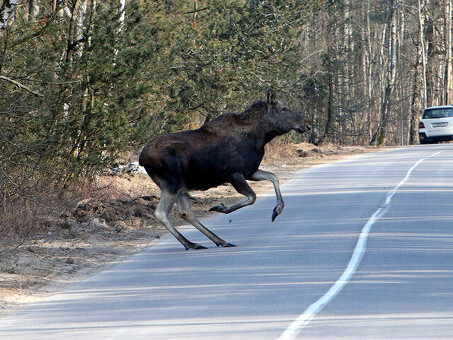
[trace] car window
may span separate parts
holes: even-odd
[[[427,109],[425,110],[422,118],[424,119],[443,118],[453,117],[453,108],[441,108],[437,109]]]

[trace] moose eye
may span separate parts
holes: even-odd
[[[285,108],[284,106],[282,109],[283,112],[286,112],[287,110],[286,106]]]

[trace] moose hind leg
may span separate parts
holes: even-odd
[[[185,248],[186,250],[191,249],[206,249],[206,248],[198,244],[191,242],[185,238],[182,234],[178,232],[169,220],[168,216],[177,198],[177,195],[172,194],[167,191],[162,191],[160,200],[157,207],[155,212],[155,216],[165,227]]]
[[[277,199],[277,204],[274,209],[273,212],[272,217],[272,221],[274,221],[277,216],[281,213],[284,207],[284,202],[281,193],[278,178],[271,172],[269,172],[261,170],[257,170],[250,178],[250,180],[257,181],[267,180],[271,182],[273,184]]]
[[[190,201],[189,197],[187,193],[183,193],[178,196],[177,200],[177,204],[182,218],[195,227],[199,230],[219,247],[219,246],[226,247],[234,247],[235,245],[229,243],[220,238],[212,232],[201,223],[197,219],[191,208]]]

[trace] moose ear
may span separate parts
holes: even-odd
[[[266,97],[267,103],[271,104],[275,104],[276,102],[276,96],[275,92],[272,88],[268,88],[267,90],[266,88]]]

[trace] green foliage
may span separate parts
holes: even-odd
[[[309,1],[273,2],[261,3],[253,8],[242,1],[225,2],[214,0],[198,2],[198,8],[204,8],[195,15],[191,13],[179,16],[180,21],[174,36],[174,40],[169,49],[168,61],[171,66],[171,73],[167,75],[168,82],[165,87],[168,91],[167,111],[175,113],[173,123],[178,125],[195,119],[196,125],[201,122],[196,119],[197,115],[202,119],[226,110],[239,110],[252,98],[260,98],[265,87],[271,85],[289,91],[294,88],[298,65],[295,43],[299,30],[307,15]]]
[[[0,33],[0,74],[25,85],[19,88],[12,82],[0,80],[0,168],[1,184],[14,183],[20,186],[36,176],[67,184],[74,180],[85,179],[104,171],[118,162],[120,155],[141,145],[153,134],[200,126],[202,122],[226,110],[240,110],[252,100],[261,98],[265,87],[271,85],[292,95],[296,87],[298,66],[297,38],[308,14],[319,6],[319,2],[314,0],[253,2],[209,0],[197,1],[198,8],[194,10],[193,3],[181,0],[149,2],[130,0],[127,4],[123,21],[119,1],[100,2],[86,1],[86,7],[71,7],[81,1],[73,1],[70,7],[53,11],[47,1],[39,1],[40,15],[31,19],[22,7],[18,9],[14,24]],[[24,87],[43,95],[36,96]]]

